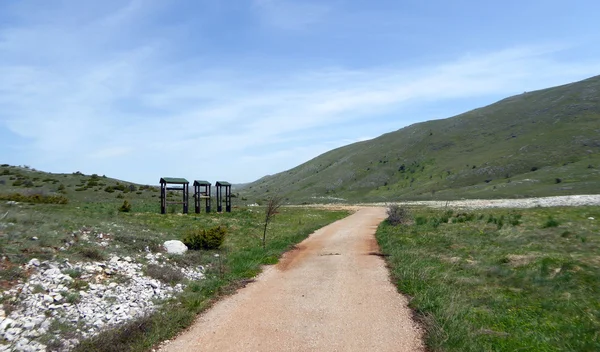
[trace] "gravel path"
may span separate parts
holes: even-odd
[[[372,254],[379,251],[374,235],[378,224],[385,218],[385,208],[365,208],[344,219],[320,229],[285,255],[278,264],[265,270],[254,282],[234,295],[222,300],[199,318],[193,326],[177,338],[167,343],[160,350],[164,352],[203,351],[423,351],[422,333],[411,318],[411,312],[407,305],[407,299],[398,293],[390,281],[384,261],[378,256]]]

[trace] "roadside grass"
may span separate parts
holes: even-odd
[[[78,262],[93,262],[110,259],[113,254],[122,257],[129,256],[142,263],[146,274],[169,284],[186,283],[185,291],[165,303],[155,312],[119,328],[106,331],[96,337],[81,343],[75,351],[145,351],[163,340],[171,338],[192,323],[197,314],[208,307],[221,296],[233,293],[260,272],[262,264],[276,264],[281,254],[316,230],[347,215],[346,211],[327,211],[316,209],[282,208],[270,225],[265,250],[261,242],[264,208],[235,206],[232,213],[192,213],[184,216],[179,208],[166,215],[159,214],[159,201],[152,189],[144,188],[143,192],[124,192],[131,184],[98,176],[86,176],[78,174],[47,174],[22,168],[8,167],[10,174],[1,177],[15,177],[32,182],[39,192],[52,195],[64,184],[61,194],[68,198],[67,204],[44,204],[28,202],[0,202],[0,283],[2,291],[27,278],[29,273],[20,267],[31,259]],[[167,240],[181,239],[189,229],[210,228],[223,225],[228,231],[221,249],[205,251],[188,251],[183,256],[163,255],[166,261],[162,267],[146,263],[145,251],[162,252],[162,243]],[[185,267],[204,267],[205,279],[189,282],[170,269],[169,262]],[[84,290],[88,285],[79,272],[73,271],[67,273],[74,278],[72,286]],[[0,193],[11,194],[18,191],[28,195],[31,189],[0,184]],[[118,208],[123,204],[123,197],[132,204],[131,212],[119,212]],[[68,298],[75,303],[80,297],[73,296]]]
[[[433,351],[600,351],[600,207],[567,207],[561,208],[539,208],[519,210],[437,210],[421,208],[410,209],[416,220],[406,225],[392,226],[387,222],[382,223],[377,232],[377,237],[399,291],[410,297],[410,306],[426,329],[426,345]]]
[[[156,313],[148,315],[117,329],[107,331],[80,344],[74,351],[146,351],[161,341],[171,338],[191,324],[198,313],[209,307],[215,300],[224,295],[232,294],[259,273],[263,264],[275,264],[280,255],[291,248],[311,233],[327,224],[346,216],[347,212],[328,212],[297,208],[282,208],[280,213],[274,219],[265,251],[262,249],[259,235],[260,229],[261,209],[245,209],[229,214],[210,215],[211,223],[226,223],[230,231],[221,250],[210,251],[190,251],[174,260],[185,263],[187,256],[192,256],[191,261],[196,264],[200,262],[207,268],[205,279],[191,282],[181,295],[165,303]],[[166,216],[167,221],[175,216]],[[150,270],[158,270],[154,266]]]

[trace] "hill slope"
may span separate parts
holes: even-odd
[[[290,170],[272,176],[264,177],[241,190],[240,194],[250,200],[261,199],[278,190],[291,202],[308,202],[337,200],[360,201],[389,201],[399,199],[507,197],[558,195],[600,192],[600,75],[580,82],[514,96],[490,105],[447,119],[418,123],[368,141],[360,142],[333,150]]]

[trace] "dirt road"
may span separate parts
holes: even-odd
[[[321,229],[298,245],[298,249],[288,252],[277,265],[266,269],[255,282],[242,289],[236,294],[221,301],[200,317],[190,329],[160,349],[164,352],[203,351],[422,351],[421,333],[411,317],[406,298],[398,294],[395,287],[390,283],[384,261],[378,256],[370,254],[379,250],[374,236],[377,226],[385,217],[385,208],[364,208],[346,218]]]

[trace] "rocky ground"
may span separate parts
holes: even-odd
[[[473,199],[468,199],[449,201],[426,201],[402,202],[402,204],[411,205],[422,205],[434,207],[443,207],[448,206],[473,209],[490,208],[522,208],[545,207],[568,206],[600,206],[600,195],[574,195],[570,196],[561,196],[515,199],[495,199],[491,200]]]
[[[135,257],[124,257],[112,256],[109,260],[98,262],[84,262],[72,263],[66,259],[60,262],[32,259],[24,267],[30,274],[26,282],[21,282],[0,294],[4,309],[0,309],[0,351],[67,351],[73,348],[80,340],[94,335],[105,329],[114,327],[155,310],[161,301],[171,297],[183,290],[186,279],[193,280],[202,279],[204,268],[200,266],[195,268],[182,268],[172,263],[161,253],[152,253],[148,251]],[[181,283],[169,284],[146,275],[149,265],[172,276],[180,277]]]
[[[366,206],[374,206],[379,207],[394,203],[411,206],[425,206],[437,208],[449,207],[471,209],[494,208],[522,208],[545,207],[572,206],[600,206],[600,195],[572,195],[570,196],[560,196],[531,198],[513,199],[493,199],[489,200],[483,199],[467,199],[447,201],[403,201],[383,203],[362,203],[354,205],[350,205],[342,203],[303,205],[303,207],[312,207],[334,209],[357,210]]]

